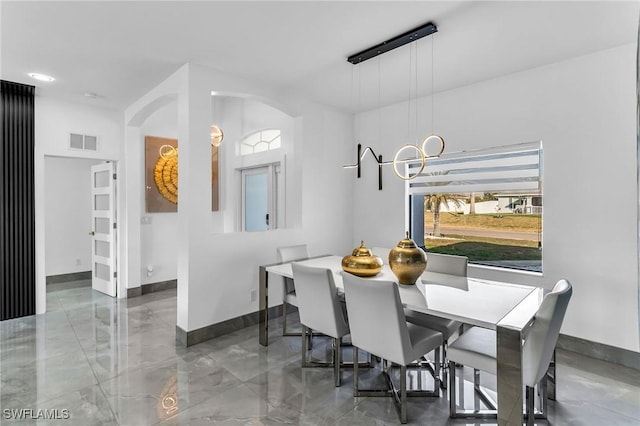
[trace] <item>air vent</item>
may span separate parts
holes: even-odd
[[[93,151],[97,151],[97,136],[85,135],[82,134],[70,133],[69,145],[71,149],[75,149]]]

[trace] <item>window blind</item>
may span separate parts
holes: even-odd
[[[536,142],[505,146],[503,147],[445,154],[436,159],[428,159],[423,171],[415,178],[406,182],[408,195],[417,195],[447,193],[493,192],[510,191],[531,193],[541,190],[542,162],[542,142]],[[416,173],[420,166],[418,162],[406,164],[407,172],[412,175]]]

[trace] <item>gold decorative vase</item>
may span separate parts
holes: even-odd
[[[399,284],[408,285],[414,285],[426,268],[427,261],[425,252],[417,246],[415,242],[409,238],[409,235],[407,231],[406,238],[400,241],[397,246],[390,251],[389,256],[389,264],[391,269],[396,276]]]
[[[352,255],[346,256],[342,259],[342,268],[344,271],[360,277],[373,277],[382,271],[383,263],[382,259],[378,256],[373,255],[370,249],[364,246],[364,242],[362,240],[360,247],[353,250]]]

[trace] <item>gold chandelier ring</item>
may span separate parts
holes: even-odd
[[[424,139],[421,146],[422,153],[425,158],[435,158],[439,157],[444,152],[445,148],[445,143],[442,137],[438,135],[432,134]],[[434,155],[427,155],[427,145],[433,141],[439,142],[440,147],[439,152]]]
[[[421,148],[415,145],[407,144],[398,149],[396,153],[393,160],[393,170],[397,177],[404,180],[411,180],[418,176],[423,170],[425,166],[426,162],[424,152]],[[420,167],[418,171],[412,176],[408,174],[405,176],[400,173],[397,168],[398,163],[406,163],[406,160],[399,160],[399,155],[407,149],[414,149],[418,153],[420,162]],[[414,159],[418,161],[418,158]]]

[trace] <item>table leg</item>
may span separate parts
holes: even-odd
[[[269,310],[268,299],[268,273],[265,266],[260,266],[259,269],[259,343],[264,346],[268,346],[268,314]]]
[[[522,426],[524,418],[523,413],[523,404],[522,391],[523,387],[522,376],[521,353],[521,337],[520,330],[515,329],[498,325],[497,330],[497,372],[498,426]]]

